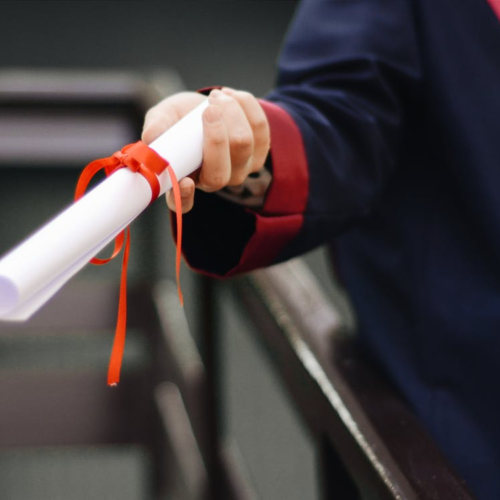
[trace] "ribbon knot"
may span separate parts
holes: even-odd
[[[140,168],[142,164],[137,160],[132,157],[128,154],[122,150],[114,153],[112,156],[118,160],[116,167],[110,168],[106,170],[107,175],[109,175],[119,168],[123,166],[129,167],[128,168],[136,173]]]
[[[170,164],[142,141],[139,141],[124,147],[109,157],[95,160],[88,164],[80,175],[75,192],[75,201],[83,196],[92,178],[102,169],[108,177],[117,170],[125,167],[143,176],[149,183],[151,190],[151,203],[160,195],[160,184],[157,176],[167,169],[171,181],[176,208],[177,226],[176,273],[179,298],[183,306],[183,298],[180,286],[181,243],[182,239],[182,209],[179,185],[175,173]],[[108,385],[113,386],[118,385],[125,343],[127,310],[126,291],[127,270],[130,247],[130,229],[128,227],[115,238],[114,248],[111,256],[107,259],[91,258],[90,263],[97,265],[103,265],[114,259],[124,246],[122,265],[117,323],[108,372]]]

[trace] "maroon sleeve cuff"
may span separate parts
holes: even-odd
[[[228,275],[236,274],[272,264],[280,254],[283,248],[297,236],[303,224],[303,215],[307,203],[309,187],[309,179],[307,163],[302,137],[298,127],[287,112],[275,104],[260,99],[261,105],[269,122],[271,137],[271,154],[273,179],[266,197],[263,209],[258,212],[252,212],[255,217],[255,231],[245,248],[238,265],[230,271]]]
[[[263,212],[269,214],[302,214],[305,210],[307,202],[309,189],[309,176],[306,156],[301,133],[290,115],[283,109],[277,105],[267,101],[259,100],[269,122],[271,137],[271,154],[273,169],[273,180],[265,201]]]
[[[273,178],[262,209],[255,211],[224,200],[217,196],[197,192],[194,209],[185,216],[184,256],[189,266],[196,270],[218,277],[225,277],[245,272],[274,263],[284,249],[297,235],[302,227],[309,189],[309,179],[306,156],[301,134],[295,122],[287,112],[275,104],[262,100],[260,102],[270,124],[272,170]]]

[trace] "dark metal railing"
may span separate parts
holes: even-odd
[[[202,276],[199,289],[202,300],[198,313],[202,316],[200,336],[201,356],[190,334],[185,318],[175,305],[177,301],[175,285],[171,283],[160,284],[155,294],[157,308],[160,313],[166,349],[164,361],[169,373],[165,377],[180,389],[180,396],[163,396],[175,407],[175,400],[182,401],[192,427],[188,433],[185,420],[178,428],[177,436],[183,432],[189,436],[183,449],[172,442],[167,448],[175,448],[173,462],[188,464],[181,477],[196,477],[198,489],[184,489],[180,497],[188,499],[245,499],[258,497],[232,462],[228,460],[223,438],[219,402],[222,376],[219,352],[222,340],[216,302],[222,287],[228,287],[254,325],[269,361],[283,383],[300,419],[306,426],[318,454],[321,498],[351,500],[411,500],[416,499],[469,500],[473,498],[464,483],[456,474],[401,397],[358,350],[352,334],[344,329],[344,324],[336,308],[327,298],[309,269],[301,260],[296,260],[223,283]],[[189,443],[198,442],[199,460],[187,460],[195,451]]]
[[[322,489],[324,498],[430,499],[455,500],[472,498],[463,482],[454,472],[401,397],[358,351],[353,336],[344,331],[340,317],[332,303],[327,299],[307,266],[299,259],[267,269],[255,272],[246,278],[235,281],[233,285],[241,301],[255,324],[273,365],[281,377],[303,420],[309,429],[322,457]]]

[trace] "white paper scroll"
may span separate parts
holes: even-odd
[[[22,321],[27,319],[41,307],[73,276],[80,270],[122,230],[129,224],[149,205],[151,198],[151,188],[143,176],[123,167],[113,174],[7,254],[0,261],[0,320]],[[205,101],[150,145],[158,154],[169,161],[178,179],[186,177],[201,165],[203,135],[201,114],[207,105]],[[159,176],[162,194],[171,188],[171,182],[166,171]]]

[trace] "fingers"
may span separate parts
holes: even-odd
[[[244,91],[238,91],[228,88],[223,88],[221,92],[232,97],[236,100],[243,111],[251,129],[253,138],[253,149],[250,167],[250,173],[261,170],[267,157],[270,147],[270,131],[267,118],[261,106],[252,94]]]
[[[197,187],[207,192],[213,192],[222,189],[229,183],[231,176],[231,159],[229,143],[228,129],[226,123],[223,118],[223,110],[220,105],[210,104],[204,112],[203,117],[204,142],[203,147],[203,163],[198,178]]]
[[[254,142],[252,130],[244,111],[235,98],[219,90],[213,90],[209,97],[210,104],[220,108],[227,133],[227,145],[229,149],[230,166],[229,175],[226,182],[227,185],[238,185],[244,182],[250,171],[251,163],[254,147]]]
[[[195,187],[195,183],[190,177],[186,177],[179,181],[179,185],[181,197],[182,213],[185,213],[191,210],[194,204]],[[167,204],[170,210],[176,212],[176,208],[173,193],[171,189],[167,194],[166,198]]]

